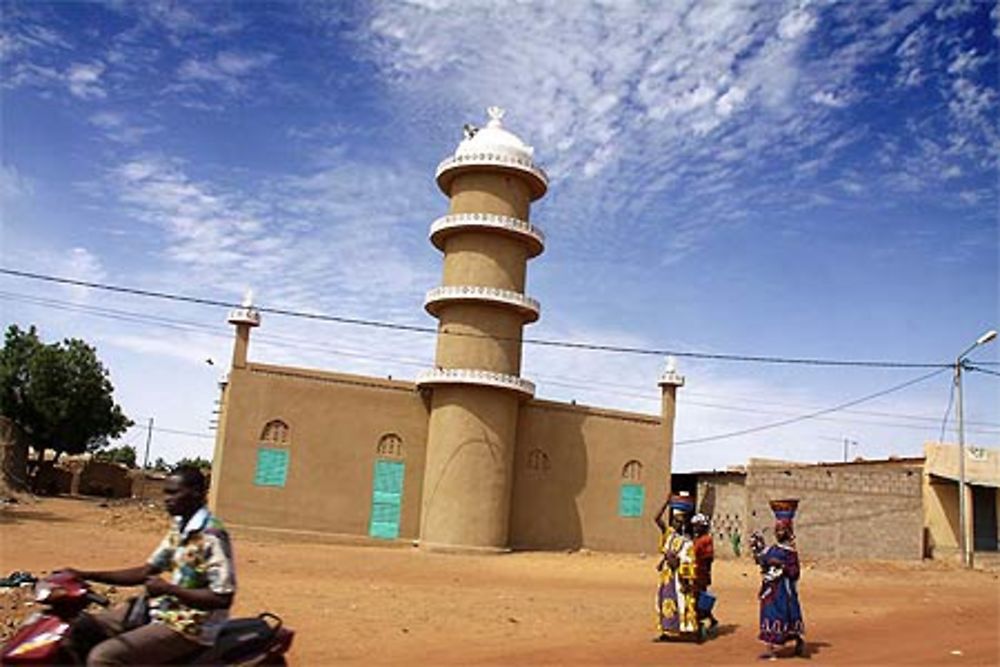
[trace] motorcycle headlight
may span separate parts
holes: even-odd
[[[46,602],[59,597],[66,593],[64,588],[44,582],[39,582],[35,588],[35,596],[34,598],[36,602]]]

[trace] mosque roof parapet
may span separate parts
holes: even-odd
[[[485,213],[464,213],[448,215],[439,218],[432,223],[429,236],[432,243],[440,250],[445,251],[444,241],[453,232],[466,229],[478,229],[495,230],[499,232],[517,236],[526,241],[529,247],[529,257],[534,257],[540,254],[544,250],[545,236],[540,228],[525,220],[507,216]]]
[[[516,376],[497,372],[477,369],[438,368],[420,372],[415,380],[418,387],[424,387],[453,384],[485,386],[514,391],[527,397],[533,397],[535,392],[535,386],[533,382]]]
[[[548,175],[533,160],[534,149],[526,144],[518,137],[502,126],[502,119],[505,112],[497,106],[487,109],[490,119],[485,127],[477,128],[470,125],[465,125],[465,136],[452,156],[442,161],[437,167],[436,178],[439,186],[446,195],[450,193],[451,182],[458,173],[473,167],[491,167],[520,172],[526,176],[531,189],[532,199],[538,199],[544,195],[548,187]]]
[[[240,306],[231,310],[228,315],[227,320],[229,324],[238,325],[247,325],[253,327],[259,326],[261,321],[261,316],[259,311],[253,305],[253,294],[252,290],[248,289],[245,294]]]
[[[458,302],[486,302],[515,308],[526,318],[526,322],[536,322],[540,315],[540,305],[538,301],[518,292],[493,287],[457,285],[447,285],[432,289],[425,295],[424,308],[432,315],[437,316],[443,304]]]

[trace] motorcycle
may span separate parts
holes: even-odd
[[[86,610],[92,603],[105,608],[110,602],[107,597],[92,590],[87,583],[66,572],[56,572],[35,583],[34,601],[45,607],[45,611],[32,614],[0,650],[0,666],[26,665],[45,666],[83,664],[87,651],[94,646],[73,648],[69,640],[75,622],[86,614]],[[294,637],[294,631],[283,626],[281,618],[265,611],[256,617],[231,619],[221,628],[214,644],[187,656],[177,664],[216,665],[285,665],[285,655],[290,648]]]

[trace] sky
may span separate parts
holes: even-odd
[[[0,265],[5,268],[237,303],[249,287],[260,306],[431,327],[422,297],[441,281],[442,256],[426,239],[431,222],[447,212],[447,200],[434,183],[434,167],[459,144],[463,123],[484,124],[488,105],[506,108],[505,125],[530,144],[550,177],[549,194],[532,207],[532,221],[546,233],[546,252],[529,264],[527,293],[542,303],[542,317],[525,336],[647,349],[781,357],[949,363],[998,321],[998,8],[994,2],[675,2],[416,0],[393,2],[0,2]],[[920,455],[924,442],[957,437],[950,370],[848,409],[742,435],[729,434],[794,419],[906,384],[929,370],[782,365],[680,358],[675,470],[720,469],[755,456],[810,461],[871,457]],[[37,326],[44,340],[80,337],[94,344],[135,427],[120,440],[143,450],[149,417],[154,419],[150,457],[211,456],[213,411],[233,348],[225,309],[153,300],[0,275],[0,322]],[[250,360],[406,379],[433,365],[434,336],[266,315],[251,339]],[[526,346],[522,375],[536,382],[538,397],[657,414],[663,357]],[[966,441],[979,446],[1000,446],[1000,341],[972,353],[988,372],[964,373]]]

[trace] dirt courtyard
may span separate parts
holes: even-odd
[[[239,584],[236,614],[252,614],[265,609],[278,613],[297,632],[289,663],[296,665],[406,663],[411,665],[662,664],[754,664],[762,646],[755,640],[757,573],[748,560],[717,562],[714,576],[722,633],[703,645],[654,643],[654,557],[590,553],[518,553],[501,556],[467,556],[426,553],[417,549],[334,545],[288,536],[233,531]],[[941,563],[908,564],[811,562],[807,559],[800,586],[812,663],[850,665],[922,664],[927,665],[1000,665],[1000,582],[996,573],[963,571]],[[0,571],[27,570],[37,574],[64,566],[107,568],[139,564],[155,546],[167,523],[157,510],[132,506],[100,507],[95,501],[56,498],[13,505],[0,510]],[[9,623],[33,611],[8,593],[0,595],[0,630],[6,638]],[[791,656],[781,663],[799,663]]]

